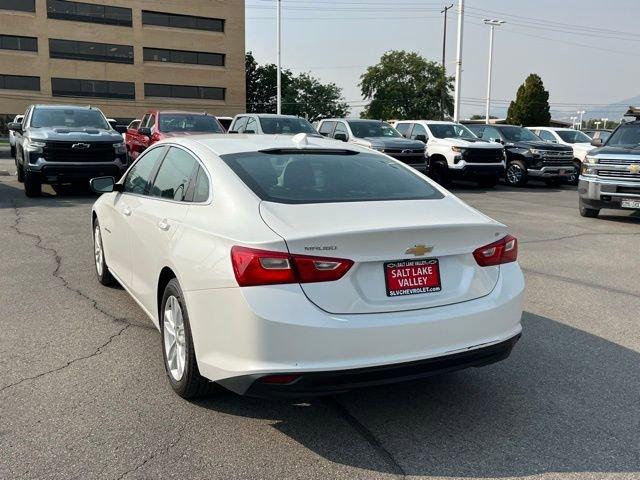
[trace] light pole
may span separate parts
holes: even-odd
[[[277,114],[281,114],[282,106],[282,94],[281,71],[282,70],[281,59],[281,0],[277,0]]]
[[[583,110],[579,111],[576,113],[580,116],[579,119],[580,123],[579,124],[579,130],[582,130],[583,124],[583,115],[587,112]]]
[[[490,115],[491,86],[492,80],[492,65],[493,49],[494,31],[495,27],[503,25],[506,21],[495,19],[483,19],[484,23],[490,26],[489,56],[488,65],[487,97],[486,100],[486,118],[485,123],[489,125]]]
[[[454,100],[454,121],[459,123],[460,117],[460,107],[461,85],[462,61],[463,26],[464,22],[464,0],[459,0],[458,3],[457,47],[456,62],[456,68]]]
[[[575,129],[576,129],[576,122],[577,118],[576,116],[573,116],[569,118],[572,120],[572,128]]]
[[[453,8],[454,5],[453,2],[450,6],[446,7],[440,12],[444,14],[443,44],[442,59],[443,81],[443,85],[441,103],[441,114],[442,120],[445,120],[445,98],[447,94],[446,83],[446,48],[447,26],[447,14],[449,9]]]
[[[595,121],[594,124],[595,124],[596,130],[598,130],[600,125],[603,122],[599,121]]]
[[[603,128],[606,129],[607,127],[607,123],[609,119],[607,118],[603,118],[602,120],[603,124]]]

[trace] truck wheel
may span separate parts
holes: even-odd
[[[200,375],[197,364],[187,309],[183,294],[177,279],[173,278],[167,285],[164,291],[159,313],[162,338],[162,346],[165,368],[172,389],[180,396],[186,399],[196,398],[209,394],[215,389],[216,385]]]
[[[508,164],[505,174],[505,178],[507,182],[510,186],[515,186],[520,187],[526,185],[528,181],[528,176],[526,167],[522,161],[518,160],[514,160]]]
[[[12,158],[15,158],[16,154],[16,147],[13,145],[11,145],[10,148],[10,153]]]
[[[27,197],[37,197],[41,196],[42,186],[41,182],[34,178],[31,173],[27,170],[23,170],[24,190]]]
[[[95,260],[96,273],[98,280],[102,285],[109,286],[114,285],[116,282],[114,278],[110,273],[106,262],[100,227],[98,219],[96,218],[93,225],[94,258]]]
[[[579,202],[579,211],[581,216],[583,217],[590,218],[597,218],[600,212],[600,209],[594,209],[586,207],[581,199]]]
[[[495,176],[496,177],[484,177],[480,178],[477,182],[481,187],[488,188],[492,188],[496,186],[499,180],[499,177]]]
[[[578,185],[579,181],[579,176],[581,168],[581,162],[575,158],[574,163],[574,173],[570,176],[567,179],[566,183],[570,185]]]
[[[23,183],[24,179],[24,175],[22,166],[16,161],[17,180],[19,183]]]
[[[430,177],[443,187],[449,186],[451,182],[448,167],[444,162],[440,161],[435,161],[437,162],[431,163],[429,173]]]

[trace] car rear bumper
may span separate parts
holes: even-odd
[[[309,379],[292,388],[296,395],[307,385],[312,392],[345,390],[357,386],[401,380],[488,362],[495,352],[487,351],[459,362],[455,355],[507,342],[520,334],[524,279],[517,263],[501,265],[501,272],[494,290],[485,297],[457,304],[418,310],[388,313],[339,315],[327,313],[314,305],[305,297],[299,285],[282,285],[266,287],[226,288],[185,292],[198,365],[202,375],[240,393],[263,395],[252,384],[266,375],[295,374]],[[345,371],[375,372],[370,383],[358,377],[339,381],[335,388],[333,376],[344,377]]]

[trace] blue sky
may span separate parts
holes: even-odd
[[[636,27],[640,14],[640,0],[618,0],[607,2],[591,0],[467,0],[464,32],[462,110],[464,116],[484,112],[488,53],[488,28],[482,22],[483,17],[504,19],[508,22],[496,31],[493,76],[493,96],[497,110],[508,104],[527,75],[532,72],[539,73],[550,93],[550,103],[557,117],[567,117],[582,109],[602,116],[602,106],[640,95],[640,30]],[[442,7],[458,1],[410,0],[283,0],[283,65],[295,71],[308,71],[325,81],[332,81],[342,87],[346,99],[353,104],[355,114],[362,103],[358,82],[367,65],[376,63],[385,51],[395,49],[415,50],[430,60],[440,61],[442,53]],[[275,62],[275,0],[246,0],[246,49],[253,51],[259,62]],[[456,7],[449,11],[447,50],[447,68],[450,75],[454,72],[456,41]]]

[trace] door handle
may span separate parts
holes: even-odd
[[[158,223],[158,227],[159,229],[164,231],[168,231],[170,227],[170,225],[167,220],[168,219],[163,219]]]
[[[122,214],[126,216],[130,216],[132,213],[132,211],[126,206],[122,206],[121,211]]]

